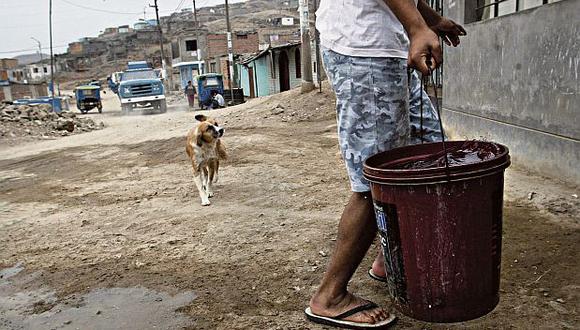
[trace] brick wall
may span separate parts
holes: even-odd
[[[259,44],[258,33],[254,32],[244,33],[237,32],[239,33],[233,33],[233,49],[235,54],[254,53],[259,51]],[[227,34],[207,34],[207,55],[209,59],[218,56],[227,55]]]
[[[47,91],[47,86],[45,82],[41,84],[10,84],[13,99],[17,99],[26,97],[37,98],[41,96],[48,96]]]
[[[0,101],[12,101],[18,99],[27,97],[30,98],[37,98],[43,96],[48,96],[48,91],[46,83],[38,84],[12,84],[12,83],[8,86],[0,86]],[[9,89],[9,92],[5,93],[4,90],[5,88]],[[9,93],[11,95],[5,95]]]
[[[16,59],[11,59],[3,58],[5,59],[0,59],[0,69],[12,69],[18,66],[18,60]]]
[[[70,53],[72,55],[79,55],[83,53],[83,44],[79,42],[73,42],[75,43],[70,43],[68,46],[68,53]]]

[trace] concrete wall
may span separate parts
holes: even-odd
[[[299,47],[299,46],[294,47],[274,52],[274,56],[273,56],[275,71],[273,75],[269,75],[270,81],[270,94],[275,94],[280,92],[280,86],[279,75],[280,71],[278,66],[279,60],[279,56],[280,52],[286,52],[289,62],[289,68],[290,88],[292,89],[300,86],[301,82],[301,78],[297,78],[296,75],[295,49]]]
[[[457,49],[446,47],[443,90],[443,119],[448,130],[454,137],[471,138],[485,138],[505,144],[510,148],[514,164],[524,166],[541,174],[556,177],[574,184],[580,184],[580,129],[579,94],[580,44],[579,40],[580,28],[577,15],[580,11],[580,0],[565,0],[512,14],[465,25],[468,34]],[[445,0],[445,14],[460,22],[472,16],[471,1]]]
[[[270,95],[270,67],[269,56],[264,56],[247,64],[249,68],[250,66],[254,71],[254,88],[255,92],[258,97]],[[250,96],[250,81],[248,75],[249,72],[247,68],[239,64],[237,66],[240,73],[240,82],[243,89],[244,95],[248,97]]]
[[[255,84],[258,96],[263,96],[275,94],[280,92],[280,86],[279,77],[280,69],[278,65],[280,53],[285,52],[288,57],[289,63],[289,71],[290,85],[291,89],[301,86],[301,77],[297,77],[296,56],[296,50],[300,49],[300,45],[281,49],[275,49],[272,51],[272,55],[266,54],[258,59],[247,64],[253,68],[257,74],[257,81]],[[241,84],[244,89],[244,95],[250,96],[248,73],[246,68],[240,64],[235,67],[241,72]],[[316,81],[316,74],[313,69],[313,77]],[[275,65],[272,66],[272,60]]]
[[[201,53],[201,59],[207,54],[204,54],[204,49],[206,49],[206,41],[205,37],[201,31],[200,34],[199,39],[200,40],[196,39],[195,32],[191,32],[191,34],[186,36],[182,36],[177,39],[178,47],[179,58],[179,62],[197,61],[198,59],[197,53],[192,51],[187,51],[186,41],[191,40],[197,40],[198,44],[196,45]]]
[[[257,82],[256,80],[257,90],[257,95],[262,96],[269,95],[269,79],[267,78],[270,73],[269,66],[270,68],[270,63],[267,56],[265,56],[255,61],[256,68],[255,69],[256,71],[255,76],[257,76]]]
[[[50,78],[51,72],[51,68],[50,63],[37,63],[33,64],[30,64],[25,67],[27,72],[26,71],[26,75],[30,80],[30,82],[35,82],[45,80]]]

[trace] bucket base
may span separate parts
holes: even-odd
[[[473,320],[484,316],[493,311],[499,302],[499,295],[490,304],[482,307],[480,303],[478,307],[471,308],[464,306],[457,306],[457,308],[453,308],[448,306],[444,308],[433,307],[429,308],[429,306],[421,310],[415,306],[412,309],[407,305],[396,303],[395,306],[398,311],[407,316],[417,320],[433,323],[453,323]]]

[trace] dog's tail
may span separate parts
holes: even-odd
[[[216,146],[218,157],[221,160],[227,160],[228,156],[224,146],[220,139],[219,141],[218,139]]]

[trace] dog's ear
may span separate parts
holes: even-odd
[[[207,120],[207,117],[204,115],[198,114],[200,115],[196,115],[195,118],[197,120],[201,122],[203,122]]]

